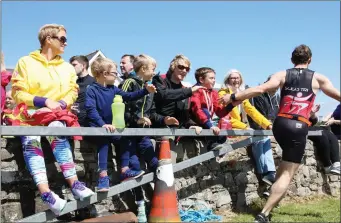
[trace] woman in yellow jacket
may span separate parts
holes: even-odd
[[[40,43],[41,49],[33,52],[26,56],[20,58],[12,75],[12,94],[13,98],[17,104],[23,103],[27,105],[29,113],[33,113],[37,110],[41,108],[54,112],[70,108],[77,98],[78,94],[78,86],[76,82],[77,77],[74,68],[68,63],[61,58],[60,54],[64,53],[64,49],[67,44],[66,33],[64,26],[55,24],[46,24],[40,30],[38,36]],[[49,189],[48,181],[42,148],[40,142],[41,136],[23,136],[21,138],[24,157],[26,165],[32,176],[39,190],[42,199],[55,214],[59,215],[67,203]],[[47,137],[54,155],[61,169],[66,180],[70,186],[76,199],[80,198],[81,200],[95,193],[83,185],[86,185],[78,180],[73,159],[70,145],[66,137]],[[65,123],[61,121],[53,121],[48,125],[55,127],[65,127]]]
[[[268,129],[273,124],[267,119],[253,106],[251,104],[248,100],[244,100],[239,106],[235,106],[229,115],[231,116],[230,121],[233,129],[246,129],[248,128],[246,116],[247,115],[253,119],[256,123],[264,129]],[[237,70],[233,69],[229,71],[224,79],[224,86],[219,91],[219,98],[226,94],[230,94],[245,90],[245,87],[241,73]]]
[[[252,151],[256,162],[257,168],[257,172],[262,176],[262,180],[267,184],[271,186],[275,179],[276,170],[273,158],[271,147],[271,141],[269,137],[265,137],[261,140],[256,142],[252,145]],[[231,112],[229,113],[230,117],[230,121],[233,129],[249,129],[247,115],[253,120],[260,126],[264,129],[272,129],[272,123],[259,112],[248,100],[244,100],[239,106],[235,106]],[[219,90],[219,98],[226,94],[230,94],[245,90],[245,86],[243,80],[241,72],[235,69],[229,71],[224,79],[224,87]]]

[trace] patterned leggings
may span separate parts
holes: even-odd
[[[36,184],[37,185],[44,183],[48,183],[45,164],[43,151],[41,145],[41,136],[22,136],[21,139],[23,150],[24,157],[26,165]],[[48,136],[47,138],[51,146],[54,155],[66,179],[76,176],[76,172],[70,145],[66,137],[62,137]],[[66,127],[65,123],[60,121],[54,121],[47,126],[52,127]]]

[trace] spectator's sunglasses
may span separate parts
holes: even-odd
[[[177,67],[179,70],[183,70],[184,68],[188,73],[190,69],[190,67],[187,67],[182,65],[178,65]]]
[[[67,38],[64,36],[59,37],[55,36],[53,36],[50,38],[57,39],[63,44],[65,44],[67,42]]]
[[[118,72],[109,72],[107,73],[111,76],[117,77],[118,76]]]

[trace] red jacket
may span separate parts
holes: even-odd
[[[33,115],[29,115],[27,109],[27,104],[21,103],[14,110],[4,109],[4,113],[6,124],[14,126],[46,126],[50,123],[54,121],[64,121],[67,127],[80,127],[77,116],[67,110],[55,111],[51,111],[46,108],[41,109],[36,111]],[[76,140],[82,140],[82,136],[72,136]]]
[[[191,110],[193,118],[199,125],[204,126],[204,128],[210,128],[214,125],[213,124],[211,119],[215,113],[219,118],[223,118],[225,116],[231,111],[233,107],[232,104],[227,105],[229,106],[223,107],[222,105],[218,104],[218,93],[216,90],[210,89],[211,90],[205,89],[201,89],[192,94],[191,101]]]
[[[5,105],[6,95],[6,89],[5,89],[6,87],[9,83],[11,81],[11,77],[12,77],[10,72],[6,71],[2,71],[1,74],[1,111],[3,111]]]

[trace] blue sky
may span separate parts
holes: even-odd
[[[67,59],[76,54],[86,54],[99,49],[108,57],[119,63],[122,54],[149,54],[158,61],[158,70],[165,73],[168,68],[169,63],[174,56],[181,53],[189,57],[192,63],[192,69],[185,81],[194,82],[194,70],[201,66],[209,66],[215,69],[217,74],[217,82],[221,83],[227,71],[232,68],[236,68],[242,72],[247,84],[253,86],[263,82],[269,75],[277,71],[292,67],[290,60],[291,53],[295,46],[304,43],[311,47],[313,54],[313,61],[310,68],[328,76],[339,90],[340,86],[340,2],[220,2],[118,2],[114,1],[97,2],[93,1],[55,2],[50,1],[16,2],[4,1],[2,5],[2,46],[8,67],[13,67],[19,58],[38,48],[37,34],[40,27],[47,23],[55,23],[62,24],[67,28],[68,45],[63,58]],[[335,108],[337,102],[320,94],[317,98],[317,102],[323,103],[320,113],[324,115]]]

